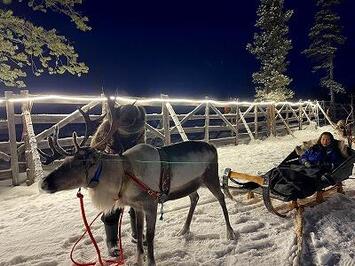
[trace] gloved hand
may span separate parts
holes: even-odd
[[[304,164],[304,165],[306,168],[310,168],[312,166],[310,162],[309,161],[305,161]]]

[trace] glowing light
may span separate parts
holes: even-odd
[[[29,101],[36,102],[34,101],[52,100],[59,99],[57,100],[77,101],[85,101],[89,102],[94,101],[105,101],[108,99],[105,97],[90,97],[74,96],[54,95],[45,95],[43,96],[33,96],[21,98],[20,97],[16,98],[9,99],[9,102],[14,102],[12,103],[21,102],[25,102]]]
[[[118,101],[124,102],[131,103],[135,101],[139,104],[143,105],[149,103],[183,103],[194,104],[209,103],[217,105],[227,106],[234,105],[267,105],[274,104],[276,105],[287,104],[295,106],[302,105],[306,104],[315,105],[315,102],[310,101],[298,102],[290,102],[286,101],[282,102],[269,101],[263,102],[236,101],[220,101],[209,99],[198,100],[183,98],[154,98],[142,99],[134,98],[122,97],[116,96],[118,97],[110,97],[110,99],[114,99]]]
[[[288,101],[279,102],[271,101],[260,102],[246,101],[222,101],[210,99],[198,99],[176,98],[157,98],[140,98],[115,96],[105,97],[100,96],[98,97],[94,96],[90,97],[62,95],[40,95],[38,96],[31,96],[25,97],[17,96],[8,100],[9,102],[17,103],[30,101],[32,102],[50,100],[62,100],[70,102],[81,101],[87,102],[96,101],[107,101],[107,99],[115,100],[120,102],[131,103],[136,101],[137,103],[142,105],[152,103],[168,103],[175,104],[173,103],[188,104],[199,104],[208,103],[213,104],[218,106],[257,105],[255,106],[264,105],[282,105],[284,104],[294,106],[298,106],[307,104],[313,106],[317,105],[317,102],[307,101],[292,102]],[[3,98],[4,99],[0,99],[0,103],[6,102],[7,100]]]

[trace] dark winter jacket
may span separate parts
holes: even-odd
[[[316,144],[306,151],[301,155],[300,160],[302,164],[307,164],[307,162],[312,166],[314,167],[325,168],[330,171],[337,167],[341,162],[342,158],[339,151],[332,145],[325,147],[319,144]]]

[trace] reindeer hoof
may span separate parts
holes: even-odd
[[[227,232],[227,239],[230,240],[237,240],[237,239],[239,235],[238,233],[232,230],[232,231]]]
[[[113,246],[115,247],[110,247],[112,248],[108,249],[108,255],[112,257],[119,257],[120,255],[120,251],[118,247],[117,246]]]

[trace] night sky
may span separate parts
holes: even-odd
[[[251,100],[255,92],[251,76],[258,68],[257,60],[245,49],[246,43],[251,42],[255,29],[256,11],[259,1],[255,0],[241,1],[160,1],[85,1],[79,10],[90,18],[91,32],[79,32],[65,16],[54,14],[46,15],[31,12],[28,8],[16,8],[15,15],[29,15],[37,23],[45,24],[46,28],[55,27],[72,41],[80,55],[80,60],[84,61],[90,68],[89,74],[79,78],[68,75],[58,76],[27,77],[27,84],[31,92],[53,93],[58,91],[62,93],[99,95],[103,86],[105,92],[111,95],[115,94],[135,96],[159,96],[161,92],[173,97],[184,96],[198,98],[208,96],[218,99],[226,99],[233,97]],[[294,79],[290,87],[296,92],[296,99],[311,99],[327,97],[327,91],[318,88],[319,75],[311,73],[311,65],[308,59],[299,53],[308,46],[307,32],[312,24],[316,4],[311,0],[285,0],[286,7],[295,10],[289,25],[293,48],[288,57],[289,61],[288,75]],[[348,91],[355,90],[354,70],[355,54],[355,15],[355,0],[345,0],[338,10],[344,26],[344,34],[348,39],[338,52],[335,61],[335,78],[344,85]]]

